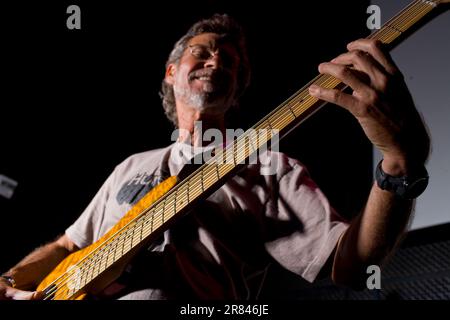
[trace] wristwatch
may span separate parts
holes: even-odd
[[[14,279],[12,278],[14,277],[3,275],[0,276],[0,277],[4,279],[9,283],[10,287],[14,288],[16,287],[16,283]]]
[[[375,176],[377,184],[381,189],[393,192],[397,196],[402,199],[414,199],[424,192],[428,184],[429,178],[428,173],[424,165],[422,168],[408,175],[398,177],[392,176],[388,174],[383,171],[381,166],[383,159],[378,164],[376,168]]]

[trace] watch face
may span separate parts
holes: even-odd
[[[427,187],[429,178],[427,177],[423,177],[425,178],[420,178],[410,183],[409,184],[405,183],[405,193],[404,197],[410,199],[416,198],[417,197],[421,194],[423,193],[426,188]]]

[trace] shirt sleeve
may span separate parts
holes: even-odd
[[[301,276],[309,282],[313,282],[335,247],[340,237],[347,228],[349,224],[342,219],[330,205],[328,200],[311,178],[305,168],[297,161],[290,159],[292,169],[286,172],[279,181],[279,195],[276,201],[277,214],[279,219],[293,222],[297,226],[294,232],[276,239],[266,244],[267,250],[283,267],[296,274]]]
[[[111,193],[112,186],[114,178],[114,171],[107,179],[97,193],[83,212],[73,224],[66,229],[65,233],[74,244],[79,248],[83,248],[91,244],[97,240],[100,235],[99,235],[105,215],[105,208]]]

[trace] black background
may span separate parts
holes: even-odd
[[[130,154],[168,145],[173,128],[165,118],[158,94],[164,71],[164,64],[174,42],[179,39],[193,22],[217,12],[230,14],[241,22],[247,34],[253,82],[242,102],[241,127],[248,128],[316,75],[318,63],[331,59],[343,51],[349,41],[368,35],[366,25],[368,1],[330,1],[310,2],[281,0],[272,2],[201,0],[193,2],[121,1],[97,1],[32,1],[3,4],[0,17],[2,38],[0,173],[17,180],[19,184],[12,199],[0,198],[1,229],[0,242],[1,248],[0,271],[4,272],[32,249],[56,238],[75,220],[116,165]],[[362,208],[372,180],[372,149],[354,118],[344,110],[336,106],[328,105],[282,141],[280,150],[304,162],[312,176],[342,215],[350,217]],[[75,3],[81,7],[81,30],[66,29],[67,7]]]

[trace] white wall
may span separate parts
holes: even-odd
[[[414,98],[416,105],[423,116],[431,132],[433,152],[427,166],[430,176],[430,183],[425,193],[418,198],[416,206],[416,211],[411,228],[415,229],[443,223],[450,222],[450,88],[450,11],[447,11],[427,24],[411,36],[392,51],[392,56],[403,73]],[[412,1],[409,0],[377,0],[371,2],[381,8],[382,23],[387,21],[404,7]],[[374,166],[378,163],[380,156],[378,152],[374,152]]]

